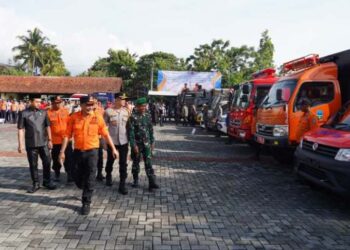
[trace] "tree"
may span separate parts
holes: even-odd
[[[259,44],[259,47],[257,53],[255,64],[258,69],[262,69],[270,67],[273,67],[274,46],[272,42],[272,39],[269,37],[268,30],[265,30],[262,34]]]
[[[155,52],[141,57],[140,58],[137,63],[137,69],[135,83],[137,87],[144,86],[151,88],[150,84],[151,78],[151,74],[153,73],[152,77],[153,79],[152,84],[154,89],[157,77],[158,70],[185,70],[184,59],[179,59],[174,55],[170,53],[160,52]]]
[[[48,43],[49,39],[45,36],[43,34],[38,28],[34,28],[34,30],[27,30],[28,35],[17,36],[22,43],[20,45],[13,47],[13,51],[19,53],[14,56],[15,62],[20,64],[20,67],[24,70],[31,72],[37,67],[41,68],[41,75],[69,75],[68,71],[65,67],[64,63],[61,57],[62,55],[61,51],[55,45]]]
[[[28,36],[18,36],[18,39],[23,43],[19,45],[12,48],[13,51],[17,51],[20,52],[16,55],[14,57],[15,62],[21,61],[21,67],[30,71],[33,72],[35,67],[43,67],[43,56],[45,48],[48,44],[47,45],[48,38],[44,36],[38,28],[34,28],[34,30],[27,30]]]

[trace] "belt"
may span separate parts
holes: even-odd
[[[90,152],[94,150],[98,150],[98,148],[92,148],[94,149],[82,150],[76,149],[73,151],[78,152]]]

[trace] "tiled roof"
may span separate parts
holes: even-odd
[[[54,94],[66,94],[81,93],[108,92],[120,92],[122,84],[122,79],[115,77],[58,77],[36,76],[0,76],[0,92],[5,93],[31,93]]]

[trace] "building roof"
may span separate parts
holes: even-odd
[[[0,92],[5,93],[22,93],[57,94],[63,94],[84,93],[88,94],[98,92],[112,92],[116,93],[120,91],[122,84],[122,79],[115,77],[59,77],[37,76],[0,76]]]

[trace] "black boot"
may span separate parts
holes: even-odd
[[[132,187],[134,188],[138,188],[139,186],[139,180],[137,175],[133,175],[133,182]]]
[[[101,172],[100,171],[97,175],[96,180],[100,182],[102,182],[105,178]]]
[[[156,183],[156,179],[155,175],[150,175],[148,176],[149,180],[149,191],[152,191],[154,189],[159,189],[159,185]]]
[[[60,180],[60,172],[59,171],[55,171],[55,177],[54,181],[57,182],[61,181]]]
[[[90,204],[83,204],[81,210],[81,215],[88,215],[90,212]]]
[[[27,193],[34,193],[38,190],[40,189],[40,184],[38,182],[34,182],[36,183],[33,183],[32,187],[30,187],[27,191]]]
[[[112,178],[111,174],[107,174],[106,177],[106,186],[112,186]]]
[[[43,185],[44,187],[50,190],[54,190],[58,187],[50,181],[45,182],[44,180]]]
[[[128,193],[128,191],[125,185],[125,180],[124,178],[120,180],[118,192],[123,195],[129,194]]]

